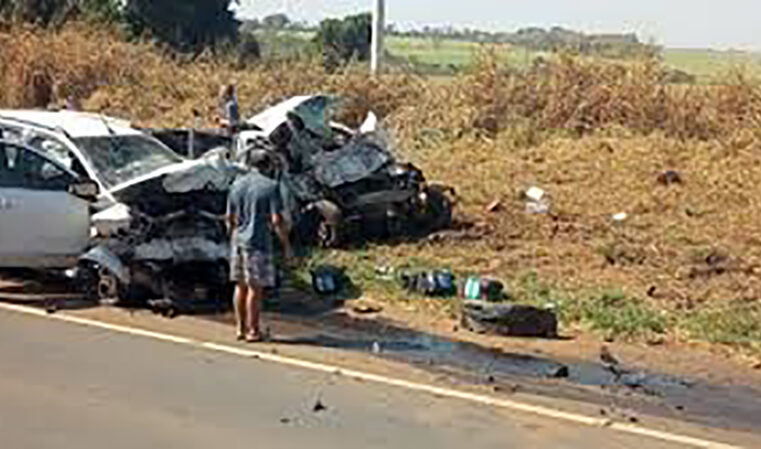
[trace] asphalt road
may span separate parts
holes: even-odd
[[[60,448],[234,448],[466,448],[674,448],[682,446],[601,428],[586,427],[394,388],[194,348],[2,311],[0,315],[0,446],[11,449]]]

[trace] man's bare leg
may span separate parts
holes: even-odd
[[[235,316],[236,320],[237,334],[237,339],[244,339],[249,329],[248,324],[248,318],[247,307],[248,297],[250,293],[248,285],[244,282],[237,282],[236,291],[234,302]]]
[[[263,336],[261,330],[261,311],[264,294],[264,290],[262,287],[255,285],[249,285],[248,290],[247,315],[248,319],[247,323],[248,329],[247,339],[251,341],[260,341]]]

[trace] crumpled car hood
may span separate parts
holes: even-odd
[[[160,216],[183,210],[201,210],[222,215],[225,211],[227,191],[239,172],[238,168],[222,160],[198,160],[185,162],[167,167],[119,186],[109,192],[118,201],[151,216]]]

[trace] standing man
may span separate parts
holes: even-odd
[[[220,90],[220,101],[221,115],[219,119],[220,124],[228,133],[232,137],[238,132],[240,123],[240,114],[238,101],[236,92],[236,88],[234,84],[224,85]]]
[[[234,302],[237,327],[237,339],[252,342],[262,341],[260,316],[265,289],[276,285],[276,247],[274,238],[277,236],[282,246],[283,256],[288,259],[291,253],[287,228],[282,216],[282,207],[279,184],[275,179],[275,165],[271,155],[267,151],[259,150],[250,153],[250,165],[255,168],[249,173],[238,178],[231,188],[228,201],[228,223],[231,234],[231,276],[237,287]]]

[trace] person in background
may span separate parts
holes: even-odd
[[[82,109],[81,104],[79,101],[78,97],[73,94],[69,94],[66,98],[65,100],[65,104],[64,106],[66,110],[73,111],[81,111]]]
[[[280,240],[283,256],[286,260],[290,258],[291,250],[287,226],[283,218],[279,183],[275,179],[275,165],[271,155],[267,151],[257,150],[249,154],[252,171],[238,178],[234,183],[229,193],[227,213],[229,230],[231,235],[231,279],[237,286],[234,301],[238,339],[256,343],[264,338],[261,329],[261,308],[266,288],[275,287],[277,273],[275,236]]]
[[[219,125],[231,136],[238,132],[240,123],[240,115],[238,102],[236,92],[236,88],[234,84],[228,84],[230,85],[223,86],[220,91],[220,102],[221,114],[219,118]]]

